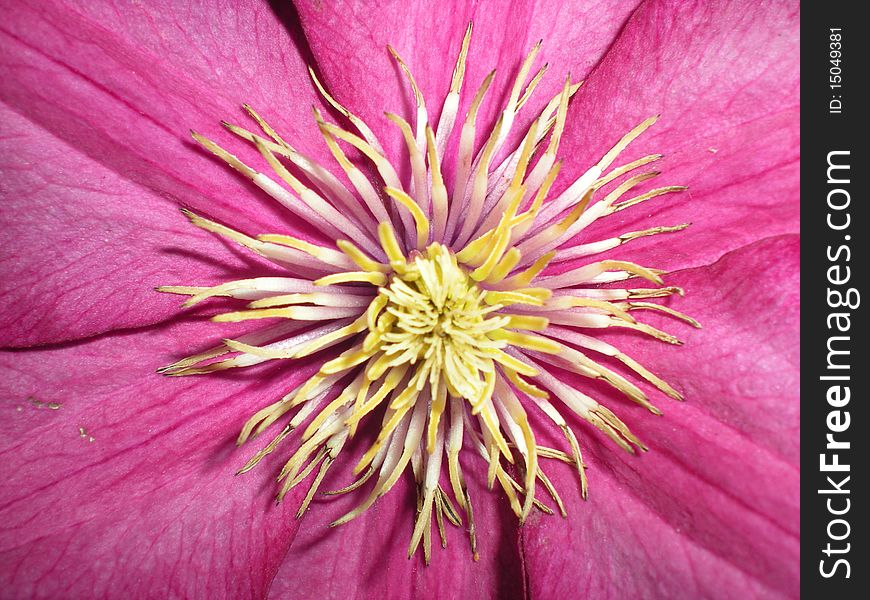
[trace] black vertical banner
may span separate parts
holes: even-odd
[[[870,259],[868,255],[868,182],[870,175],[867,147],[867,112],[870,107],[866,78],[870,36],[860,3],[824,2],[803,5],[801,36],[801,141],[802,262],[801,277],[802,350],[801,581],[804,598],[870,598],[870,563],[866,546],[870,541],[867,530],[868,448],[870,428],[867,406],[870,371],[867,323],[870,295],[866,285]]]

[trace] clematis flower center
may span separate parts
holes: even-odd
[[[441,167],[457,119],[471,31],[468,27],[436,128],[429,125],[425,102],[406,64],[389,48],[407,77],[417,105],[415,128],[399,115],[387,113],[406,144],[411,176],[403,181],[367,124],[336,101],[310,72],[323,97],[358,133],[333,125],[315,108],[315,124],[351,187],[286,141],[253,108],[245,107],[264,134],[225,123],[230,132],[252,143],[286,187],[198,133],[193,138],[335,244],[314,244],[282,233],[251,236],[185,210],[193,224],[243,245],[288,272],[286,276],[255,277],[208,287],[164,286],[159,291],[189,295],[188,306],[219,295],[249,302],[247,307],[214,316],[216,322],[267,321],[271,324],[159,369],[165,375],[186,376],[313,356],[319,363],[318,371],[248,419],[237,441],[243,444],[282,420],[286,425],[238,471],[252,470],[297,428],[299,443],[279,473],[279,501],[303,481],[311,481],[296,516],[303,516],[332,466],[362,423],[372,423],[376,432],[354,468],[355,482],[326,494],[351,493],[375,481],[362,503],[332,524],[344,524],[367,510],[406,474],[412,478],[419,497],[408,556],[421,547],[428,563],[434,523],[445,546],[444,521],[467,528],[473,557],[477,549],[472,503],[459,454],[483,459],[489,488],[498,484],[521,522],[534,509],[554,513],[535,493],[542,487],[563,516],[566,510],[539,459],[562,460],[576,468],[583,497],[588,493],[585,468],[575,427],[562,413],[576,416],[628,452],[647,448],[625,423],[565,372],[600,382],[655,414],[660,412],[631,378],[638,378],[671,398],[682,399],[676,390],[625,353],[593,335],[604,328],[625,328],[669,344],[681,344],[674,336],[638,321],[635,311],[657,311],[697,327],[697,322],[661,302],[684,292],[664,285],[662,271],[623,260],[590,258],[643,237],[680,232],[687,224],[659,225],[605,239],[584,239],[587,227],[598,220],[685,187],[674,185],[633,192],[660,173],[636,171],[662,158],[654,153],[611,168],[623,150],[657,120],[652,116],[621,136],[599,161],[556,196],[549,193],[562,167],[556,156],[567,118],[568,102],[581,86],[567,78],[560,92],[545,105],[512,151],[507,146],[512,126],[546,71],[542,68],[526,83],[541,44],[536,45],[519,68],[500,116],[482,146],[475,151],[477,112],[495,76],[492,71],[479,86],[460,129],[456,158],[449,172]],[[566,449],[540,445],[533,430],[531,412],[553,423],[564,434]],[[599,287],[632,279],[646,280],[647,287]],[[556,273],[549,266],[572,259],[582,265]],[[358,153],[351,161],[339,141]]]
[[[492,349],[504,347],[507,342],[490,339],[489,335],[504,328],[510,321],[505,316],[490,316],[500,305],[485,307],[486,292],[479,290],[448,249],[436,243],[429,246],[424,254],[401,266],[387,287],[381,289],[377,303],[385,305],[364,345],[377,345],[383,354],[383,367],[388,368],[408,363],[417,366],[410,383],[421,390],[427,380],[433,387],[438,386],[442,373],[449,393],[477,400],[485,394],[480,372],[493,370]]]

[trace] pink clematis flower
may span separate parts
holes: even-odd
[[[791,597],[798,590],[798,124],[797,5],[786,3],[591,2],[444,7],[434,19],[430,5],[309,4],[137,5],[107,2],[15,3],[0,26],[2,218],[2,460],[0,570],[3,588],[20,597],[410,597],[420,593],[450,597]],[[660,120],[619,155],[626,162],[661,152],[656,168],[691,191],[666,195],[592,224],[578,244],[662,225],[693,224],[684,232],[635,238],[618,256],[666,271],[667,284],[687,293],[671,305],[704,324],[696,330],[661,312],[644,313],[644,323],[678,333],[686,345],[674,349],[632,331],[599,331],[595,337],[618,347],[683,393],[688,402],[662,401],[660,417],[581,377],[565,378],[605,399],[652,451],[632,457],[574,417],[590,478],[589,499],[582,501],[576,468],[553,460],[546,468],[568,517],[530,512],[521,527],[505,498],[487,491],[487,461],[463,458],[481,560],[470,561],[466,531],[447,527],[448,549],[406,561],[407,541],[415,519],[416,484],[408,475],[359,517],[333,530],[326,526],[360,504],[353,493],[312,502],[303,521],[293,517],[306,492],[303,485],[275,507],[273,474],[287,459],[278,450],[243,477],[232,477],[251,455],[235,450],[234,440],[247,419],[321,366],[276,363],[188,378],[158,377],[157,366],[249,330],[246,323],[217,326],[206,319],[230,304],[207,305],[179,316],[176,299],[152,292],[156,286],[185,281],[204,286],[263,275],[271,267],[189,225],[177,210],[180,206],[241,231],[287,233],[314,240],[307,225],[179,134],[191,127],[212,133],[220,119],[241,121],[240,102],[251,104],[293,146],[323,165],[334,163],[309,110],[312,104],[337,121],[307,74],[311,63],[334,98],[370,125],[393,165],[406,165],[408,145],[384,111],[400,113],[413,124],[414,100],[384,46],[393,45],[413,73],[435,123],[467,23],[476,23],[464,81],[473,89],[494,66],[501,74],[490,93],[502,100],[529,48],[543,37],[539,60],[550,65],[506,145],[513,148],[550,98],[559,98],[567,74],[586,81],[569,103],[558,154],[564,161],[554,191],[559,194],[649,114],[661,113]],[[568,449],[559,429],[529,409],[531,425],[543,445]],[[323,485],[335,488],[351,482],[353,461],[336,462]],[[481,133],[492,130],[504,102],[481,104]],[[246,141],[224,136],[220,143],[240,158],[252,150]],[[466,92],[457,114],[463,116],[474,92]]]

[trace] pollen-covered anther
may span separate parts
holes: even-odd
[[[581,496],[586,498],[589,484],[581,451],[580,435],[600,435],[628,452],[648,449],[626,423],[604,405],[619,397],[658,415],[649,393],[683,399],[677,390],[626,353],[595,336],[603,328],[624,328],[652,341],[681,345],[676,336],[641,320],[652,312],[680,327],[701,325],[672,306],[685,291],[664,284],[665,271],[614,255],[617,249],[639,247],[641,237],[664,241],[689,225],[655,223],[605,239],[589,238],[588,226],[613,214],[687,189],[683,185],[648,186],[661,172],[644,170],[662,157],[653,153],[612,168],[622,152],[658,120],[651,116],[601,150],[601,160],[553,195],[563,164],[556,157],[570,116],[569,103],[581,87],[568,76],[536,114],[526,115],[547,66],[535,68],[540,42],[494,96],[507,98],[490,132],[479,132],[478,113],[496,79],[493,71],[479,83],[464,115],[459,113],[473,28],[467,27],[440,113],[431,113],[409,67],[392,47],[388,48],[407,80],[414,108],[412,118],[385,111],[406,151],[409,169],[392,164],[373,129],[334,98],[311,70],[315,88],[344,121],[332,124],[316,106],[313,121],[342,177],[294,147],[253,108],[244,106],[261,133],[224,122],[229,132],[252,145],[251,157],[240,158],[198,132],[193,138],[305,223],[305,238],[284,233],[243,232],[193,211],[183,211],[193,225],[232,241],[272,263],[272,274],[205,286],[163,286],[158,291],[189,296],[184,306],[196,311],[207,300],[223,307],[211,320],[250,326],[247,331],[158,370],[168,376],[197,375],[277,361],[306,360],[308,376],[297,381],[297,362],[286,373],[295,386],[249,419],[237,439],[243,445],[277,424],[281,430],[237,470],[239,475],[272,458],[287,437],[298,443],[278,473],[278,502],[299,485],[310,481],[295,516],[302,517],[326,481],[335,489],[323,495],[362,493],[360,505],[332,522],[335,527],[358,517],[405,476],[417,491],[416,514],[408,554],[430,559],[434,529],[446,547],[445,522],[465,528],[474,560],[479,556],[472,493],[462,465],[478,464],[488,488],[498,486],[521,523],[534,511],[567,515],[566,506],[546,472],[545,459],[570,463],[577,471]],[[354,481],[333,484],[328,471],[339,460],[354,460]],[[563,448],[544,447],[537,439],[546,420],[564,436]],[[361,443],[360,454],[348,458],[353,437]],[[643,280],[637,287],[619,287],[628,280]]]

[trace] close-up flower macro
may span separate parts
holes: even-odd
[[[7,598],[526,598],[794,598],[800,595],[800,125],[800,7],[796,1],[561,0],[437,2],[6,0],[0,25],[0,337],[0,596]]]

